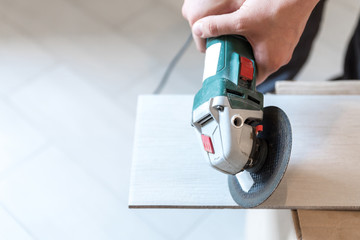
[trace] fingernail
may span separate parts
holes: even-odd
[[[203,24],[200,22],[196,22],[193,26],[193,32],[196,36],[201,37],[203,34],[202,30]]]

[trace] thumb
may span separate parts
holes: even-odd
[[[201,19],[194,23],[192,30],[194,34],[198,37],[205,38],[214,37],[222,35],[226,35],[233,34],[241,35],[242,31],[242,25],[241,20],[239,16],[239,12],[235,10],[235,12],[227,14],[208,16]]]

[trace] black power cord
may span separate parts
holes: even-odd
[[[173,70],[176,65],[186,51],[190,45],[190,44],[192,41],[192,34],[190,34],[181,48],[173,58],[167,67],[158,85],[154,91],[153,94],[160,94],[162,90],[166,84],[169,78],[169,77]]]

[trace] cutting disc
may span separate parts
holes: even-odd
[[[259,133],[258,137],[263,139],[267,142],[268,148],[267,156],[264,164],[261,169],[254,173],[249,173],[253,181],[253,183],[250,189],[243,189],[236,176],[234,175],[229,175],[228,180],[229,189],[233,199],[236,203],[245,208],[251,208],[259,205],[269,198],[279,184],[284,175],[287,168],[291,153],[292,139],[292,134],[290,122],[284,111],[277,107],[272,106],[264,108],[264,114],[262,123],[263,127],[263,132]]]

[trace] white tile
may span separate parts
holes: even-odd
[[[131,20],[138,14],[142,11],[145,11],[154,4],[154,0],[139,0],[135,1],[131,0],[104,0],[100,1],[94,0],[66,0],[71,3],[77,6],[81,9],[97,19],[104,21],[114,26],[117,26],[127,21]]]
[[[136,116],[137,100],[138,96],[144,94],[152,94],[160,81],[161,75],[160,71],[156,71],[156,73],[150,74],[146,74],[141,78],[139,78],[139,81],[135,81],[130,85],[127,87],[128,89],[127,91],[122,93],[117,96],[115,100],[117,103],[119,107],[128,112],[134,117]]]
[[[27,232],[12,216],[1,206],[0,209],[0,239],[7,240],[15,239],[18,240],[29,240],[33,239],[30,233]]]
[[[205,210],[175,209],[142,209],[136,211],[141,217],[145,221],[153,228],[162,233],[163,236],[167,239],[183,239],[183,236],[187,235],[207,218],[210,212],[209,210]],[[198,239],[203,239],[202,237]]]
[[[65,1],[57,0],[46,1],[44,0],[34,0],[30,1],[22,0],[2,0],[1,9],[5,17],[9,19],[18,26],[23,28],[28,33],[41,37],[45,40],[51,40],[51,38],[64,37],[73,37],[94,33],[93,31],[98,29],[101,24],[98,24],[89,17]],[[95,22],[94,26],[90,25]]]
[[[97,90],[66,68],[60,67],[42,76],[36,81],[14,94],[11,99],[14,103],[44,134],[73,160],[79,162],[88,170],[124,199],[127,199],[131,160],[134,119]]]
[[[139,219],[133,211],[129,210],[126,206],[90,177],[76,164],[55,148],[50,148],[41,154],[26,162],[11,175],[0,183],[0,201],[32,232],[36,239],[135,239],[163,239],[159,235]]]
[[[246,228],[245,224],[247,211],[245,210],[212,210],[210,216],[206,219],[195,229],[185,237],[183,239],[189,240],[196,239],[205,239],[209,240],[216,239],[229,239],[227,240],[236,239],[245,239],[246,233]]]
[[[175,10],[180,12],[181,14],[181,9],[184,1],[180,0],[158,0],[161,2],[165,4],[166,4],[171,7]]]
[[[152,94],[160,83],[166,69],[157,70],[147,74],[143,76],[137,81],[132,84],[128,86],[128,91],[117,96],[116,100],[119,106],[125,109],[135,116],[136,112],[137,103],[137,99],[139,95],[148,94]],[[169,77],[162,90],[159,94],[195,94],[201,87],[202,82],[200,78],[193,81],[187,77],[180,74],[180,70],[174,70],[172,74]]]
[[[106,91],[109,95],[113,97],[127,91],[126,86],[141,78],[143,74],[155,68],[159,64],[155,60],[144,53],[136,46],[115,34],[110,33],[102,35],[96,36],[85,39],[80,44],[83,51],[75,58],[67,59],[68,65],[85,79]],[[82,55],[84,53],[88,53],[88,56]],[[98,44],[102,42],[102,46]]]
[[[201,86],[202,82],[203,72],[204,68],[205,54],[199,52],[196,48],[194,43],[192,43],[178,63],[174,70],[174,73],[177,73],[183,75],[186,79],[189,82],[196,85],[197,86]],[[177,53],[178,49],[176,49]]]
[[[0,166],[0,179],[11,168],[16,166],[17,163],[35,152],[47,143],[47,139],[25,119],[22,115],[17,112],[15,108],[2,100],[0,100],[0,111],[1,115],[0,120]]]
[[[202,84],[202,78],[204,66],[204,55],[196,50],[195,45],[192,43],[181,58],[174,68],[170,76],[168,81],[163,90],[162,94],[194,94],[201,88]],[[161,71],[160,80],[163,75],[165,71],[165,69],[170,63],[165,63]],[[176,52],[179,50],[177,48]]]
[[[264,240],[273,240],[284,239],[292,240],[297,238],[294,229],[290,210],[233,210],[213,210],[212,214],[192,232],[187,237],[182,239],[188,240],[197,239],[205,239],[210,240],[225,239],[229,240],[234,239],[240,239],[249,240],[253,239]]]
[[[179,48],[180,48],[190,32],[187,22],[182,18],[181,13],[163,4],[156,4],[141,14],[137,15],[137,17],[120,27],[120,32],[133,43],[137,44],[144,51],[150,54],[163,63],[169,61],[176,53]]]
[[[32,80],[36,75],[53,65],[55,60],[38,45],[30,39],[23,35],[17,30],[8,25],[8,24],[0,19],[0,92],[1,94],[5,95],[27,82]]]
[[[116,95],[125,90],[124,86],[140,76],[143,72],[147,72],[158,64],[153,58],[146,54],[137,46],[125,39],[117,32],[88,15],[68,2],[60,0],[54,0],[50,2],[45,0],[32,0],[31,2],[22,0],[14,0],[0,6],[0,11],[11,23],[24,31],[58,59],[65,62],[73,69],[86,78],[86,80],[94,84],[110,94]]]
[[[162,92],[162,94],[194,94],[201,88],[202,80],[197,78],[194,82],[192,78],[190,79],[184,75],[177,74],[174,70],[174,73],[169,78],[169,79]]]

